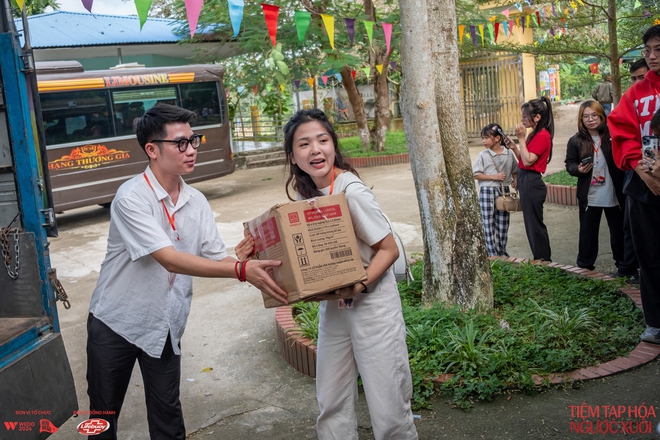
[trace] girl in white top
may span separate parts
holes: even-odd
[[[320,440],[331,439],[358,439],[355,409],[358,395],[357,382],[358,371],[362,379],[375,438],[397,440],[418,439],[411,408],[412,384],[407,352],[405,324],[403,320],[399,295],[391,267],[398,257],[398,249],[388,223],[378,205],[373,193],[359,178],[357,173],[343,157],[338,147],[338,138],[326,115],[318,109],[298,111],[284,128],[288,173],[286,192],[290,199],[306,199],[324,195],[345,192],[362,260],[368,276],[366,281],[336,291],[321,298],[317,359],[317,396],[320,412],[317,422],[317,433]],[[291,197],[290,190],[295,191],[295,197]]]
[[[509,193],[509,185],[515,189],[517,185],[518,164],[515,154],[505,147],[505,140],[500,133],[503,129],[497,124],[490,124],[482,129],[481,135],[483,144],[486,149],[480,153],[473,165],[473,176],[478,181],[480,190],[479,195],[479,200],[484,228],[486,245],[488,256],[509,256],[506,250],[510,220],[510,212],[497,210],[495,204],[496,198],[502,194],[503,189],[505,193]]]

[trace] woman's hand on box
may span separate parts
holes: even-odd
[[[360,283],[359,283],[349,286],[338,289],[331,293],[327,293],[322,295],[315,296],[311,299],[312,301],[331,300],[348,299],[352,298],[356,296],[364,290],[364,286]]]
[[[236,256],[240,261],[244,261],[253,255],[254,249],[254,240],[253,236],[249,233],[247,233],[244,239],[240,243],[236,245],[235,250]]]
[[[246,281],[276,300],[285,305],[288,304],[287,293],[282,290],[265,270],[270,267],[281,266],[281,261],[273,260],[249,260],[249,262],[245,262],[243,267],[246,272]]]

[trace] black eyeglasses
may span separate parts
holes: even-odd
[[[198,149],[202,142],[203,135],[198,134],[194,134],[188,139],[185,138],[177,140],[161,140],[155,139],[150,142],[167,142],[176,143],[179,151],[183,153],[188,149],[189,145],[193,147],[193,149]]]

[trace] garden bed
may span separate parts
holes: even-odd
[[[489,401],[496,394],[512,388],[533,391],[552,384],[566,383],[606,376],[631,369],[653,360],[660,352],[660,346],[639,342],[639,335],[643,329],[638,289],[620,285],[610,277],[570,266],[562,266],[555,263],[540,265],[523,264],[519,268],[500,262],[494,262],[495,308],[491,314],[461,313],[441,306],[415,311],[416,292],[422,285],[400,286],[408,330],[408,343],[415,390],[415,405],[424,406],[437,387],[453,395],[456,405],[466,407],[474,397]],[[315,377],[316,348],[313,339],[302,336],[289,308],[279,308],[276,313],[280,353],[292,366],[305,374]],[[520,263],[524,260],[510,258],[508,262]]]

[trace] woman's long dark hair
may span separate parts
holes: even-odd
[[[601,122],[598,128],[598,132],[601,138],[601,144],[610,142],[610,137],[605,110],[600,103],[594,100],[587,100],[580,105],[578,116],[578,128],[577,139],[580,150],[580,159],[592,155],[593,151],[593,140],[582,118],[584,114],[585,109],[590,108],[600,117]]]
[[[552,104],[548,96],[544,96],[539,99],[534,99],[524,104],[521,108],[523,114],[531,120],[533,120],[535,115],[540,115],[541,117],[534,129],[527,138],[526,143],[529,144],[534,137],[544,128],[550,133],[551,139],[550,152],[548,162],[552,159],[552,141],[554,137],[554,121],[552,109]]]
[[[289,191],[291,189],[300,194],[303,199],[311,198],[323,195],[316,186],[309,174],[301,170],[298,165],[293,163],[293,152],[294,136],[298,127],[306,123],[317,121],[322,124],[330,136],[333,142],[335,151],[335,157],[334,166],[339,169],[352,172],[354,174],[359,176],[353,167],[346,161],[339,148],[338,137],[332,125],[324,112],[318,109],[310,109],[308,110],[300,110],[291,118],[284,128],[284,147],[287,158],[285,169],[289,168],[289,176],[287,179],[285,189],[289,200],[296,200],[291,195]]]

